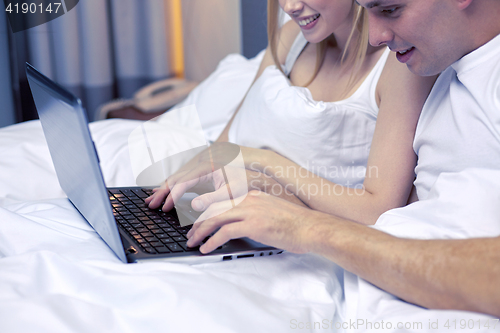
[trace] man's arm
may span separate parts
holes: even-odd
[[[190,247],[197,244],[213,231],[220,227],[219,231],[206,242],[200,249],[204,253],[210,252],[229,240],[246,236],[260,242],[296,253],[313,252],[322,255],[377,286],[405,300],[429,308],[466,310],[479,312],[500,316],[500,289],[498,285],[500,278],[500,237],[494,238],[459,240],[414,240],[397,238],[372,228],[316,211],[310,210],[260,192],[253,191],[236,207],[224,213],[216,215],[218,204],[214,204],[205,212],[214,217],[200,223],[196,223],[188,234]]]
[[[350,271],[383,289],[409,302],[433,309],[450,309],[474,311],[500,316],[500,289],[498,285],[500,278],[500,237],[457,240],[418,240],[397,238],[377,230],[339,219],[331,218],[314,226],[310,239],[319,239],[318,243],[311,243],[312,251],[324,256]]]

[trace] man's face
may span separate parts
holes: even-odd
[[[423,76],[435,75],[441,72],[463,55],[463,44],[461,40],[459,12],[454,0],[358,0],[359,4],[367,9],[369,20],[369,36],[370,42],[374,47],[385,43],[393,51],[397,52],[397,57],[399,61],[406,64],[413,73]]]

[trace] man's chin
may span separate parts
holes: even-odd
[[[410,64],[406,63],[407,67],[412,73],[416,75],[425,77],[426,76],[432,76],[440,74],[443,70],[438,70],[434,68],[428,68],[416,65],[417,64]]]

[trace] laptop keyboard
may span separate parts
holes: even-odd
[[[132,238],[133,238],[142,250],[150,254],[164,254],[176,252],[196,251],[199,247],[193,248],[187,247],[186,242],[187,240],[186,235],[190,228],[181,226],[175,211],[171,212],[163,212],[160,210],[152,210],[144,203],[144,199],[153,194],[152,190],[146,189],[135,188],[133,189],[109,189],[108,192],[115,219],[119,227]]]

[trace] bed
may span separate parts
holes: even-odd
[[[68,201],[57,180],[39,121],[31,121],[0,129],[0,333],[38,332],[270,332],[321,331],[342,332],[430,332],[453,331],[486,332],[500,331],[500,323],[493,328],[496,319],[484,315],[455,311],[431,311],[405,302],[358,278],[325,259],[312,254],[297,255],[289,253],[273,256],[191,266],[161,262],[142,264],[123,264],[104,243]],[[184,103],[197,104],[207,138],[214,140],[250,84],[257,69],[259,58],[247,61],[236,54],[225,59],[214,73],[193,92]],[[106,186],[135,186],[135,179],[129,161],[127,137],[141,122],[130,120],[105,120],[89,124],[100,158]],[[390,214],[377,227],[395,234],[407,232],[404,223],[393,223]],[[241,83],[230,85],[235,93],[227,94],[227,82],[236,79]],[[431,236],[446,237],[439,230],[432,234],[420,233],[422,237]],[[226,86],[224,104],[216,93]],[[475,325],[461,329],[462,320]],[[480,232],[499,232],[494,227]],[[392,216],[400,217],[402,213],[395,211]],[[497,210],[486,213],[496,215]]]

